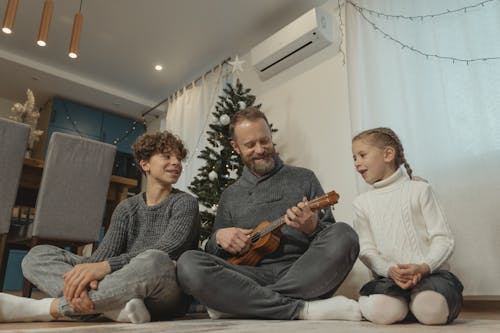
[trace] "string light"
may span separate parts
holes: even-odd
[[[387,33],[380,28],[364,14],[365,12],[372,13],[388,18],[405,19],[409,19],[435,17],[452,13],[463,11],[468,8],[472,8],[482,6],[487,3],[496,0],[487,0],[477,4],[453,10],[449,10],[440,13],[416,16],[390,15],[370,10],[353,3],[351,0],[346,0],[346,2],[353,6],[358,12],[364,20],[372,26],[374,30],[382,34],[384,38],[387,38],[401,46],[401,49],[408,49],[415,53],[426,57],[426,59],[432,58],[444,60],[449,60],[453,63],[458,62],[466,63],[468,65],[474,62],[480,62],[492,60],[500,60],[500,56],[472,58],[461,58],[450,56],[444,56],[437,54],[427,53],[401,41]]]
[[[129,129],[125,131],[123,135],[120,137],[116,138],[113,140],[113,144],[117,145],[119,143],[129,136],[132,133],[137,129],[137,121],[133,121]]]
[[[456,13],[461,12],[467,13],[467,10],[478,7],[482,7],[486,4],[495,1],[499,0],[485,0],[475,4],[455,9],[452,10],[448,9],[446,11],[435,13],[422,15],[410,16],[403,15],[387,14],[363,7],[359,5],[351,0],[346,0],[346,2],[354,7],[359,11],[363,11],[367,12],[372,15],[376,15],[379,17],[401,19],[415,20],[418,19],[422,20]]]
[[[72,127],[75,132],[81,137],[86,137],[85,134],[80,131],[77,126],[77,122],[73,120],[66,104],[67,103],[63,103],[65,115],[67,120],[68,120]],[[125,130],[124,134],[122,136],[118,137],[113,140],[113,144],[116,145],[122,141],[138,129],[138,125],[137,127],[138,122],[137,121],[133,121],[128,130]],[[144,122],[144,126],[146,126],[145,124]]]

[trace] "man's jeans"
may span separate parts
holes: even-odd
[[[138,298],[143,299],[153,319],[167,318],[186,310],[186,297],[182,292],[176,281],[175,264],[166,253],[158,250],[147,250],[136,256],[126,265],[108,275],[98,283],[97,291],[90,289],[88,294],[95,306],[93,313],[101,313],[111,310],[121,309],[131,298]],[[75,312],[68,304],[63,295],[63,288],[64,284],[63,275],[76,265],[82,262],[84,258],[62,249],[49,245],[40,245],[31,249],[22,262],[23,275],[40,289],[54,298],[59,298],[58,311],[65,316],[78,316],[88,314]]]
[[[311,243],[308,250],[302,255],[290,260],[266,265],[262,264],[257,266],[238,266],[229,263],[225,260],[210,254],[199,251],[187,251],[179,259],[177,263],[177,273],[179,283],[187,293],[192,295],[202,303],[215,310],[236,315],[275,319],[296,319],[300,310],[304,305],[304,301],[332,296],[350,271],[359,253],[359,244],[356,232],[347,224],[338,222],[322,230]]]

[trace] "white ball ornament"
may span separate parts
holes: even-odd
[[[238,103],[240,110],[245,109],[247,106],[245,102],[243,101],[239,101]]]
[[[214,180],[218,179],[218,174],[214,171],[212,170],[208,175],[208,177],[210,181],[214,181]]]
[[[224,126],[228,125],[230,122],[230,117],[226,114],[222,114],[224,115],[221,115],[219,119],[220,123]]]
[[[227,176],[231,179],[237,179],[238,177],[238,169],[233,169],[229,170],[229,176]]]

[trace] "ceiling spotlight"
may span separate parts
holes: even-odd
[[[69,57],[74,59],[78,57],[78,51],[81,31],[82,27],[83,17],[81,14],[82,0],[80,0],[80,6],[79,13],[75,14],[72,32],[71,37],[70,48],[69,46],[68,55]]]
[[[48,35],[51,19],[53,8],[53,1],[51,0],[45,0],[44,6],[43,8],[39,31],[37,42],[38,46],[46,46],[48,38]]]
[[[155,68],[156,71],[160,71],[164,68],[160,65],[156,65]]]
[[[18,0],[9,0],[7,5],[5,14],[2,26],[2,31],[7,34],[11,34],[12,32],[13,27],[18,5]]]

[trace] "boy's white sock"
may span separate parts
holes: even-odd
[[[331,298],[313,301],[307,301],[299,314],[299,319],[308,320],[338,320],[361,321],[362,318],[358,302],[343,296],[335,296]]]
[[[214,320],[219,319],[221,319],[224,314],[224,313],[218,311],[207,307],[206,309],[207,313],[208,314],[210,319]]]
[[[150,314],[145,305],[142,299],[134,298],[127,302],[123,308],[115,310],[108,311],[103,314],[106,317],[114,321],[119,322],[125,322],[137,324],[144,323],[152,321],[151,320]]]
[[[50,311],[51,304],[54,300],[54,298],[46,298],[39,300],[16,296],[4,293],[0,293],[0,322],[22,322],[45,321],[55,320],[55,318],[51,316]]]
[[[236,318],[237,316],[232,314],[221,312],[207,307],[207,312],[209,316],[212,320],[228,318]]]

